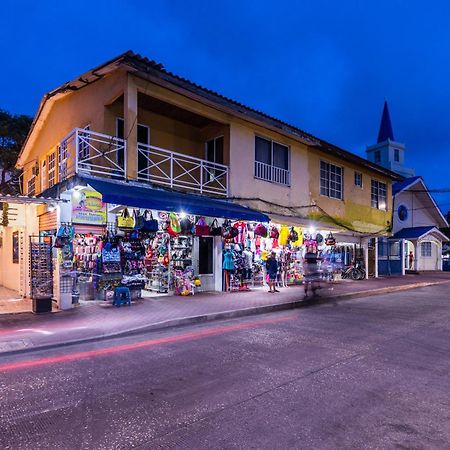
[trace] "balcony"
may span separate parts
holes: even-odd
[[[153,146],[139,143],[137,150],[137,181],[146,182],[157,185],[167,186],[171,188],[203,194],[209,194],[227,196],[229,171],[228,166]],[[59,147],[59,166],[60,182],[76,174],[97,176],[120,180],[128,179],[127,164],[127,151],[131,151],[122,139],[88,130],[77,128],[64,138]]]
[[[255,161],[254,166],[254,174],[255,178],[263,180],[288,186],[290,186],[290,171],[258,161]]]

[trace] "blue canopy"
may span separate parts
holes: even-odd
[[[268,216],[255,210],[233,203],[231,201],[212,198],[205,196],[169,191],[152,187],[143,186],[122,182],[106,181],[93,178],[83,177],[82,179],[94,189],[102,194],[103,202],[141,208],[154,209],[163,211],[184,212],[188,214],[231,219],[239,219],[260,222],[270,222]]]

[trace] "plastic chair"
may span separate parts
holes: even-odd
[[[131,306],[131,295],[130,291],[128,287],[118,287],[114,289],[113,306],[115,306],[119,307],[123,304],[127,304],[127,305]]]

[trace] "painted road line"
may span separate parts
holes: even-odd
[[[211,336],[223,334],[230,332],[256,328],[268,325],[276,324],[296,319],[291,315],[275,319],[268,319],[248,322],[240,324],[220,326],[221,327],[211,327],[207,329],[143,341],[127,344],[88,351],[71,353],[63,355],[28,360],[0,365],[0,372],[4,372],[21,369],[84,359],[108,355],[128,351],[138,350],[138,349],[151,347],[206,338]]]

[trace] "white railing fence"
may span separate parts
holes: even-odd
[[[290,186],[290,171],[285,169],[279,168],[259,161],[255,161],[254,170],[254,174],[255,178],[280,184]]]
[[[138,180],[143,181],[148,181],[157,184],[194,191],[196,192],[220,195],[227,195],[228,191],[228,166],[160,148],[144,144],[138,144]]]
[[[76,173],[103,176],[118,179],[125,179],[126,175],[126,144],[124,140],[111,136],[87,130],[76,128],[63,139],[59,147],[59,157],[60,179],[63,180],[71,176]]]

